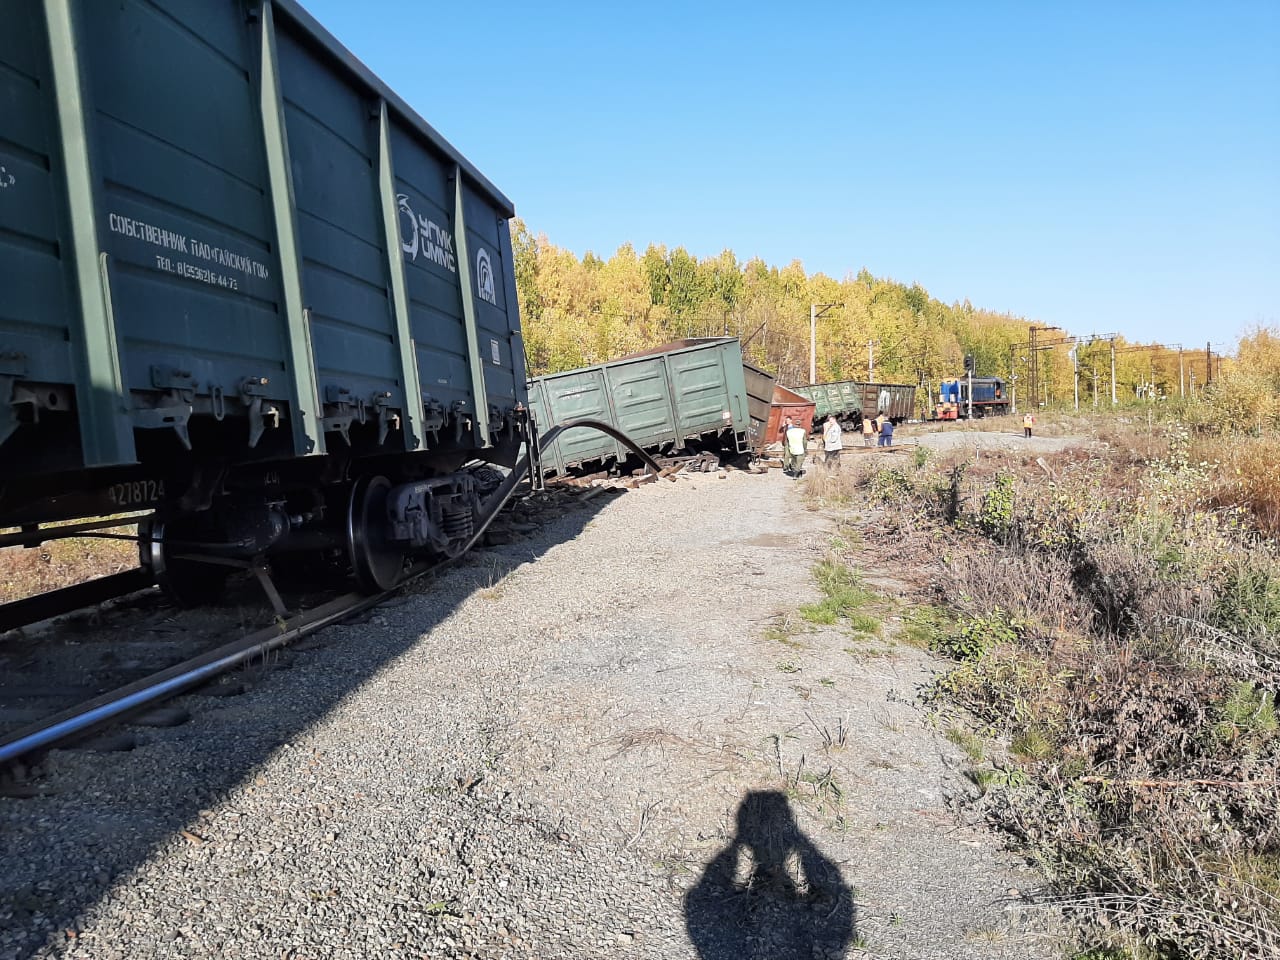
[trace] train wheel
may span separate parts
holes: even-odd
[[[388,539],[386,533],[386,496],[392,485],[386,477],[361,477],[353,487],[348,506],[346,533],[349,557],[355,578],[361,590],[370,593],[386,591],[395,586],[404,576],[406,555],[403,549]]]
[[[178,520],[153,520],[139,527],[140,563],[151,571],[157,583],[174,601],[183,606],[198,606],[213,603],[224,593],[227,578],[232,571],[229,567],[173,556],[182,552],[182,542],[201,539],[192,525]]]

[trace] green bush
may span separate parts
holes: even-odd
[[[1014,517],[1015,498],[1014,475],[1002,472],[996,475],[990,488],[984,493],[978,519],[978,527],[985,535],[1002,542],[1006,540],[1011,529]]]
[[[1280,572],[1268,566],[1254,565],[1242,565],[1230,574],[1215,603],[1214,616],[1216,626],[1241,636],[1280,633]]]
[[[1241,682],[1234,687],[1223,702],[1215,708],[1214,713],[1217,718],[1213,728],[1214,738],[1222,743],[1261,745],[1274,736],[1278,728],[1275,697],[1270,691],[1259,690],[1250,682]]]
[[[956,630],[938,636],[932,646],[936,651],[959,661],[974,661],[982,659],[988,652],[999,645],[1017,643],[1025,633],[1027,626],[1025,621],[1012,615],[997,607],[988,615],[969,617],[962,621]]]
[[[870,486],[873,494],[883,501],[894,503],[903,503],[914,495],[914,487],[911,479],[903,469],[895,467],[877,471],[872,477]]]

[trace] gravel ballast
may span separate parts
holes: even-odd
[[[184,697],[193,719],[180,727],[141,729],[132,752],[60,751],[46,760],[38,785],[49,795],[0,801],[5,870],[0,879],[0,957],[353,957],[916,958],[1050,958],[1062,951],[1018,893],[1036,881],[987,834],[958,821],[950,801],[969,790],[959,752],[931,727],[916,695],[934,669],[926,653],[885,640],[879,650],[851,640],[847,627],[799,629],[795,609],[818,596],[810,571],[835,532],[821,514],[807,509],[794,482],[774,472],[701,475],[596,497],[520,542],[483,551],[353,624],[330,629],[257,674],[238,697]]]

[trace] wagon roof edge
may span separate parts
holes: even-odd
[[[460,166],[468,178],[481,188],[500,208],[505,217],[509,219],[516,215],[512,201],[501,191],[408,103],[328,30],[297,0],[273,0],[274,6],[310,34],[312,39],[324,49],[326,53],[342,63],[407,121],[435,147]]]

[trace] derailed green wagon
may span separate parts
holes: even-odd
[[[864,417],[874,417],[884,414],[897,424],[908,419],[914,414],[915,387],[908,384],[878,383],[851,381],[839,381],[793,388],[795,392],[814,401],[816,406],[814,421],[815,428],[829,415],[834,414],[843,425],[857,427]]]
[[[733,455],[749,450],[749,407],[740,344],[736,338],[705,338],[674,341],[602,364],[534,378],[529,384],[530,407],[540,428],[581,419],[599,420],[614,426],[648,450],[664,454],[685,450],[711,450]],[[617,441],[591,430],[569,431],[541,455],[544,475],[559,475],[586,464],[623,461],[628,453]]]

